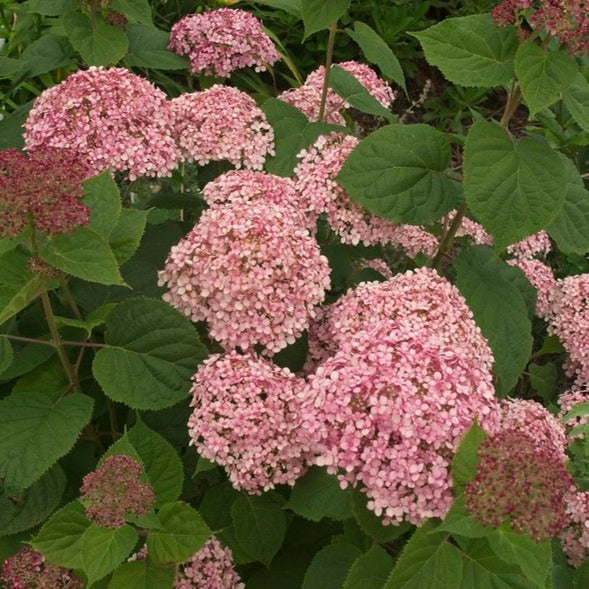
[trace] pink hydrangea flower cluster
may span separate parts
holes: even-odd
[[[413,324],[418,328],[429,326],[446,345],[460,348],[461,352],[470,356],[473,362],[490,369],[493,363],[493,357],[487,341],[474,321],[472,314],[466,302],[455,286],[432,269],[422,268],[397,275],[387,281],[362,283],[350,290],[329,307],[324,308],[309,330],[309,350],[310,360],[307,367],[323,360],[336,352],[350,337],[382,321],[394,321],[410,317]]]
[[[316,305],[322,301],[330,284],[330,271],[327,259],[321,253],[318,244],[301,223],[301,217],[289,208],[262,202],[242,203],[238,201],[204,211],[199,222],[185,238],[171,250],[164,269],[159,273],[159,284],[169,286],[163,298],[194,321],[207,320],[212,337],[226,349],[240,348],[247,351],[258,343],[265,348],[265,354],[270,355],[293,343],[308,326]]]
[[[424,237],[425,231],[417,227],[410,230],[408,226],[396,224],[373,215],[354,203],[336,181],[336,177],[348,156],[359,143],[357,138],[339,132],[320,136],[312,146],[298,155],[300,162],[295,169],[293,178],[306,210],[315,215],[325,213],[329,224],[339,236],[343,243],[357,244],[361,242],[366,245],[385,244],[395,244],[419,249],[426,248],[431,252],[435,239],[432,235],[430,239]]]
[[[549,446],[538,445],[528,434],[528,430],[521,431],[514,427],[505,429],[485,440],[479,450],[480,461],[476,476],[467,486],[465,492],[466,507],[475,519],[487,526],[498,527],[507,518],[517,533],[528,533],[536,542],[542,542],[558,535],[569,522],[564,499],[574,482],[562,461],[555,457]]]
[[[90,210],[81,199],[83,195],[82,182],[92,175],[90,169],[70,152],[52,149],[42,149],[28,156],[14,149],[0,151],[0,237],[14,237],[29,225],[41,232],[51,235],[73,233],[77,228],[88,224],[90,219]]]
[[[456,232],[456,237],[461,237],[465,236],[471,239],[474,244],[492,246],[493,244],[493,238],[480,224],[467,217],[464,217]],[[457,214],[457,210],[452,210],[444,217],[443,217],[441,222],[444,227],[448,228]]]
[[[565,367],[568,376],[576,376],[576,384],[581,387],[589,383],[589,340],[587,336],[589,329],[589,273],[567,277],[557,281],[557,285],[550,297],[552,314],[547,333],[557,335],[568,353],[567,363]]]
[[[172,26],[168,48],[180,55],[186,55],[190,59],[190,72],[223,77],[229,77],[234,70],[254,66],[256,71],[264,71],[269,64],[273,64],[280,59],[280,55],[269,37],[264,31],[262,23],[252,14],[244,10],[224,8],[208,12],[187,15]]]
[[[307,449],[300,434],[301,416],[301,402],[297,394],[300,387],[299,379],[288,370],[252,354],[244,355],[231,352],[223,355],[214,355],[201,364],[194,378],[191,407],[195,408],[187,424],[192,441],[200,455],[224,467],[234,487],[253,494],[259,494],[279,484],[293,484],[306,470]]]
[[[387,263],[382,259],[379,258],[375,259],[366,259],[362,258],[357,261],[356,266],[358,270],[371,269],[376,271],[380,273],[384,278],[389,279],[393,277],[393,274]]]
[[[319,118],[322,93],[325,75],[325,66],[320,66],[307,77],[305,82],[301,87],[289,90],[279,95],[278,98],[298,108],[312,121],[317,121]],[[386,108],[390,108],[394,98],[394,93],[388,84],[377,75],[368,65],[353,61],[348,61],[335,64],[354,76],[367,90],[375,98]],[[346,124],[341,112],[351,106],[333,90],[328,87],[324,120],[328,123],[341,125]]]
[[[112,528],[117,528],[124,525],[128,516],[142,517],[147,513],[156,500],[151,483],[139,481],[144,469],[136,460],[124,455],[115,455],[107,457],[99,468],[85,476],[80,491],[82,500],[89,503],[86,512],[88,519],[103,527]]]
[[[101,172],[107,169],[127,172],[131,181],[141,176],[169,176],[178,163],[179,155],[172,133],[172,114],[164,93],[147,80],[136,75],[123,68],[91,67],[87,70],[75,72],[61,83],[46,90],[36,99],[25,124],[25,148],[31,152],[48,147],[73,150],[80,158],[84,158],[95,172]]]
[[[577,405],[589,401],[589,389],[585,388],[573,388],[561,394],[558,399],[558,404],[560,408],[559,419],[564,420],[565,415]],[[587,424],[589,421],[589,415],[585,415],[571,418],[564,422],[567,429],[567,431],[579,426]],[[583,433],[568,436],[570,440],[575,439],[581,439],[585,437]]]
[[[319,456],[316,463],[327,467],[328,472],[338,475],[342,486],[360,483],[369,500],[367,506],[382,518],[382,524],[399,524],[404,518],[417,525],[430,517],[443,517],[452,504],[450,465],[453,454],[461,438],[475,419],[490,431],[498,426],[498,415],[490,371],[483,361],[474,361],[460,347],[448,344],[447,339],[431,325],[422,326],[418,313],[414,311],[403,319],[377,321],[346,340],[335,354],[320,365],[310,377],[304,396],[309,407],[304,412],[304,427],[310,439],[316,440]]]
[[[212,161],[227,160],[238,168],[262,169],[267,156],[274,156],[274,133],[263,112],[249,95],[235,88],[215,85],[203,92],[185,93],[171,101],[171,110],[174,122],[173,133],[184,160],[197,162],[200,166]]]
[[[531,260],[537,257],[545,257],[552,249],[552,243],[547,233],[542,230],[512,245],[508,246],[507,251],[508,253],[518,259],[525,260]]]
[[[528,259],[514,259],[506,261],[508,264],[520,268],[537,292],[537,297],[535,310],[537,315],[542,318],[547,319],[551,316],[552,308],[551,294],[556,287],[557,283],[551,267],[538,260]]]
[[[569,519],[569,527],[561,536],[562,547],[570,564],[575,567],[579,567],[589,555],[589,492],[579,492],[572,488],[565,499],[566,507],[566,512]]]
[[[5,589],[82,589],[83,582],[66,568],[47,562],[43,555],[27,546],[18,552],[5,560],[2,566],[2,573],[0,579]]]

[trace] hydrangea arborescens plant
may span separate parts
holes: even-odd
[[[580,1],[463,3],[383,2],[306,0],[287,2],[74,0],[0,4],[0,148],[0,533],[1,581],[9,589],[236,589],[270,587],[361,589],[435,589],[589,587],[589,351],[587,340],[589,285],[589,127],[586,4]]]

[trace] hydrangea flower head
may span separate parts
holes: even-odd
[[[475,419],[490,431],[498,426],[498,413],[489,369],[485,364],[468,358],[457,346],[450,346],[429,326],[419,328],[410,321],[382,320],[351,336],[334,355],[323,362],[310,377],[305,391],[304,428],[310,440],[315,440],[319,454],[317,464],[327,467],[328,472],[338,475],[342,484],[360,484],[369,499],[368,506],[385,524],[399,524],[404,518],[417,525],[430,517],[443,517],[452,504],[450,462],[458,443]]]
[[[512,245],[508,246],[507,251],[508,253],[518,259],[525,260],[531,260],[537,257],[545,257],[552,249],[552,243],[547,233],[543,230],[533,234],[526,238]]]
[[[559,417],[564,423],[567,431],[571,430],[576,427],[589,423],[589,415],[584,415],[577,417],[573,417],[564,422],[564,418],[576,405],[589,401],[589,390],[585,387],[583,388],[573,388],[561,394],[558,399],[558,404],[560,408]],[[568,437],[569,440],[576,439],[582,439],[586,436],[582,433],[571,435],[569,432]]]
[[[251,350],[257,343],[265,348],[264,354],[272,355],[296,340],[308,326],[314,314],[314,307],[322,301],[330,284],[330,272],[327,260],[320,252],[318,244],[301,223],[301,216],[289,208],[263,202],[243,203],[238,201],[209,209],[203,213],[198,223],[188,235],[170,251],[165,267],[159,274],[159,284],[169,286],[164,299],[194,321],[207,320],[211,336],[227,349]]]
[[[82,182],[92,175],[89,167],[70,152],[52,149],[42,149],[30,155],[25,154],[14,149],[0,151],[0,237],[14,237],[30,224],[35,229],[48,235],[71,234],[79,227],[89,224],[90,210],[81,199],[83,193]]]
[[[123,68],[91,67],[87,70],[75,72],[61,83],[46,90],[36,99],[25,124],[25,147],[30,152],[49,147],[73,150],[79,158],[84,158],[95,172],[101,172],[107,169],[127,172],[131,181],[141,176],[169,176],[178,163],[179,154],[171,133],[172,119],[169,104],[164,93],[147,80],[136,75]]]
[[[318,121],[319,119],[321,100],[321,91],[315,87],[304,84],[302,86],[285,91],[278,95],[279,99],[297,108],[303,112],[310,121]],[[345,106],[343,101],[331,88],[327,93],[324,117],[324,122],[336,125],[345,125],[345,120],[340,111]]]
[[[274,156],[274,133],[263,112],[251,97],[235,88],[215,85],[203,92],[185,93],[171,101],[171,108],[174,122],[173,133],[183,157],[186,161],[194,161],[201,165],[214,161],[227,160],[238,168],[242,167],[259,170],[263,167],[267,156]]]
[[[589,555],[589,492],[579,492],[573,487],[567,495],[565,499],[567,517],[569,517],[568,528],[561,536],[562,547],[570,564],[575,567],[579,567]]]
[[[107,457],[99,468],[85,476],[80,491],[82,500],[90,503],[86,510],[87,518],[103,527],[116,528],[123,526],[128,515],[139,517],[145,516],[155,501],[155,496],[151,484],[140,481],[142,467],[136,460],[124,455],[114,455]]]
[[[66,568],[47,562],[43,555],[27,546],[4,561],[0,578],[5,589],[83,589],[82,581]]]
[[[542,318],[547,319],[552,315],[552,304],[551,295],[557,284],[551,267],[538,260],[532,259],[514,259],[506,261],[508,264],[519,267],[537,292],[537,297],[535,310],[537,315]]]
[[[265,70],[268,64],[273,64],[280,59],[280,55],[271,40],[265,32],[262,23],[250,13],[239,9],[222,8],[208,12],[187,15],[172,26],[170,41],[168,48],[180,55],[189,56],[191,72],[228,78],[233,70],[254,66],[257,72]]]
[[[241,355],[234,351],[223,355],[214,355],[201,364],[194,378],[191,405],[194,409],[188,423],[191,439],[200,455],[224,467],[234,487],[257,495],[279,484],[293,485],[306,469],[306,448],[300,436],[301,404],[297,395],[299,380],[291,372],[253,354]]]

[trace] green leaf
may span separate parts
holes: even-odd
[[[85,507],[78,501],[74,501],[57,511],[43,526],[39,532],[32,540],[33,547],[44,555],[50,562],[71,568],[82,569],[82,546],[84,533],[92,525],[85,515]]]
[[[138,417],[137,424],[127,433],[129,440],[137,452],[140,458],[147,476],[153,487],[157,501],[156,505],[175,501],[180,496],[184,479],[182,462],[171,444],[157,433],[146,426]]]
[[[350,489],[342,490],[336,477],[328,474],[324,469],[317,467],[312,467],[302,478],[298,479],[292,491],[287,507],[299,515],[313,521],[320,521],[325,517],[338,521],[342,521],[352,516],[350,500]]]
[[[528,368],[530,376],[530,383],[534,391],[544,399],[548,401],[555,397],[556,387],[558,375],[558,370],[554,363],[539,364],[531,363]]]
[[[507,526],[501,526],[492,533],[487,539],[492,550],[499,558],[508,563],[518,565],[527,579],[536,585],[540,589],[544,588],[552,566],[552,553],[550,541],[540,543],[535,542],[525,535],[517,534]]]
[[[58,235],[48,240],[40,252],[40,259],[66,273],[82,279],[101,284],[110,285],[123,283],[115,257],[107,241],[94,230],[81,226],[73,235]]]
[[[301,16],[302,3],[301,0],[255,0],[256,3],[266,5],[273,7],[278,8],[287,12],[295,16],[300,18]]]
[[[106,171],[87,180],[83,183],[84,191],[83,199],[85,203],[91,210],[90,222],[88,227],[107,240],[108,240],[114,228],[117,224],[121,210],[121,200],[118,187],[110,172]]]
[[[188,396],[193,375],[199,362],[207,356],[207,350],[200,342],[195,328],[185,317],[162,301],[146,299],[130,299],[123,302],[112,311],[107,320],[105,342],[107,347],[100,349],[94,359],[93,372],[96,379],[106,394],[111,398],[137,409],[161,409],[171,406]]]
[[[303,580],[302,589],[340,589],[343,585],[348,574],[354,562],[361,554],[359,548],[350,544],[344,543],[337,543],[326,546],[316,554],[307,571]]]
[[[153,24],[151,8],[148,0],[110,0],[109,9],[123,14],[131,23],[136,22],[148,25]]]
[[[464,86],[494,87],[507,84],[512,80],[514,60],[518,42],[514,27],[498,27],[490,14],[479,14],[469,16],[445,19],[441,22],[425,30],[411,34],[419,40],[424,50],[425,56],[429,63],[439,68],[449,81]]]
[[[529,137],[514,141],[507,132],[495,123],[478,122],[470,130],[466,139],[464,159],[464,187],[468,205],[482,224],[493,235],[497,249],[501,249],[526,237],[549,225],[561,212],[565,199],[566,170],[560,156],[546,144]]]
[[[477,522],[467,511],[465,505],[464,497],[461,495],[456,498],[450,510],[438,528],[433,532],[443,531],[469,538],[475,538],[486,537],[494,533],[494,529],[486,527]]]
[[[267,159],[265,169],[269,172],[279,176],[290,177],[297,163],[297,154],[303,149],[308,147],[321,135],[336,130],[345,131],[344,127],[315,122],[310,122],[302,112],[293,106],[275,98],[269,98],[262,104],[262,108],[270,125],[273,127],[275,135],[275,156]]]
[[[130,259],[136,252],[141,242],[144,233],[149,211],[145,210],[125,209],[122,210],[117,223],[114,228],[110,236],[110,245],[118,263],[122,264]]]
[[[109,584],[107,589],[172,589],[175,577],[176,569],[175,565],[163,565],[155,563],[148,559],[124,563],[115,571]]]
[[[211,534],[209,529],[198,512],[187,504],[179,502],[162,505],[158,515],[163,528],[151,530],[147,538],[148,555],[157,562],[165,564],[185,562],[205,544]]]
[[[540,47],[533,42],[525,42],[518,48],[515,60],[515,70],[520,85],[523,98],[530,111],[532,117],[541,110],[549,106],[558,100],[563,92],[573,83],[578,72],[578,68],[573,58],[563,49],[549,51]]]
[[[478,451],[481,444],[487,437],[486,433],[475,421],[462,439],[452,460],[451,471],[454,489],[456,494],[462,493],[467,483],[476,476],[479,460]]]
[[[531,356],[533,340],[531,332],[532,327],[524,298],[521,293],[512,283],[509,274],[505,272],[506,263],[493,256],[492,250],[483,246],[477,246],[463,252],[454,264],[457,274],[456,284],[473,313],[475,321],[488,341],[495,359],[494,369],[497,394],[502,397],[513,388]]]
[[[338,181],[346,190],[352,199],[372,213],[390,220],[414,224],[430,223],[438,219],[457,205],[460,193],[460,185],[442,174],[450,164],[451,153],[447,136],[427,125],[420,124],[410,125],[395,124],[386,126],[374,132],[360,143],[346,160],[338,176]]]
[[[18,71],[23,67],[23,62],[18,59],[11,58],[0,56],[0,78],[7,78]]]
[[[91,398],[80,393],[70,394],[60,399],[60,393],[53,393],[49,390],[45,392],[14,392],[0,401],[0,474],[8,488],[25,489],[38,479],[60,458],[70,451],[84,426],[89,422],[92,413],[93,403]]]
[[[22,149],[24,145],[23,136],[24,123],[28,116],[29,112],[32,107],[33,101],[20,106],[8,116],[0,121],[0,149],[4,149],[13,148]]]
[[[563,422],[567,422],[575,418],[584,416],[589,414],[589,401],[585,401],[577,404],[569,411],[566,413],[562,419]]]
[[[82,567],[88,579],[88,586],[101,579],[113,570],[130,555],[138,539],[138,535],[135,529],[128,525],[113,529],[101,527],[93,524],[83,533],[81,551]]]
[[[231,515],[234,526],[236,539],[243,550],[253,558],[268,566],[282,545],[286,530],[286,517],[281,503],[275,494],[266,493],[260,496],[250,496],[242,495],[231,505]]]
[[[343,589],[363,589],[372,588],[377,589],[383,587],[393,567],[394,560],[384,549],[375,544],[368,552],[357,558],[352,566],[343,585]]]
[[[71,46],[66,37],[48,33],[37,39],[27,46],[20,56],[21,69],[13,81],[14,85],[22,80],[34,77],[68,65],[73,62]]]
[[[140,67],[153,69],[172,70],[182,70],[188,68],[188,58],[176,54],[168,50],[167,46],[169,42],[169,33],[148,25],[131,23],[127,27],[127,34],[129,41],[129,53],[125,59],[127,65],[133,67]]]
[[[444,532],[432,533],[435,525],[430,519],[415,532],[405,547],[403,552],[397,561],[394,569],[386,584],[384,589],[456,589],[461,587],[463,565],[460,552],[452,545],[447,542],[448,534]],[[472,585],[471,589],[479,589],[478,585]]]
[[[11,535],[33,528],[45,520],[56,508],[59,504],[66,486],[66,477],[60,466],[56,464],[46,474],[24,493],[18,497],[11,496],[5,491],[0,492],[0,536]]]
[[[80,7],[80,0],[29,0],[27,4],[28,11],[48,16],[58,16],[74,10]]]
[[[109,25],[102,20],[98,20],[93,27],[88,16],[78,12],[70,12],[63,16],[63,24],[69,39],[73,46],[80,54],[82,58],[88,65],[107,66],[115,64],[123,58],[130,46],[126,34],[122,29]]]
[[[384,40],[370,27],[366,24],[360,21],[356,21],[354,25],[354,30],[345,29],[349,36],[359,45],[367,60],[379,67],[383,76],[392,80],[400,86],[401,86],[406,93],[406,86],[404,74],[401,66],[396,56]]]
[[[99,307],[88,314],[85,320],[78,320],[67,317],[55,316],[56,321],[58,325],[64,325],[85,330],[89,337],[95,328],[105,323],[111,311],[116,307],[116,303],[108,303]]]
[[[0,376],[10,367],[14,359],[14,352],[11,344],[9,340],[0,336]]]
[[[563,155],[561,155],[561,160],[564,164],[567,177],[564,206],[552,223],[547,228],[547,233],[554,239],[559,250],[565,254],[583,254],[589,251],[589,192],[586,188],[578,170],[574,163]]]
[[[565,107],[567,108],[577,123],[584,131],[589,132],[589,83],[581,73],[578,72],[572,84],[567,90],[563,99]]]
[[[327,28],[347,12],[351,4],[351,0],[302,0],[301,9],[305,32],[305,39],[314,33]]]
[[[338,95],[345,99],[350,106],[362,112],[386,118],[390,122],[396,121],[396,117],[375,98],[371,95],[365,87],[350,73],[338,66],[333,66],[330,72],[329,83]]]
[[[364,533],[380,543],[387,542],[394,540],[407,532],[411,527],[410,523],[404,522],[398,526],[394,526],[390,525],[386,526],[382,525],[381,519],[366,507],[366,495],[356,490],[352,494],[352,505],[355,518],[360,528]]]

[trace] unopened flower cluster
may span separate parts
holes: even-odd
[[[31,152],[48,147],[73,150],[79,158],[84,158],[95,173],[110,170],[127,172],[131,180],[141,176],[168,176],[177,165],[179,156],[172,134],[172,115],[164,93],[147,80],[134,74],[123,68],[92,67],[72,74],[63,82],[46,90],[36,99],[25,124],[25,148]]]
[[[189,56],[191,72],[228,78],[234,70],[254,66],[257,71],[264,71],[269,64],[273,64],[280,59],[280,55],[264,30],[261,22],[247,11],[225,8],[199,14],[189,14],[172,26],[169,49],[179,54]]]
[[[169,287],[164,299],[194,321],[206,320],[212,337],[226,349],[250,350],[257,344],[263,345],[266,354],[272,355],[295,341],[308,326],[314,314],[314,307],[322,301],[330,284],[328,259],[321,255],[318,244],[305,227],[302,217],[289,207],[281,207],[263,202],[242,203],[238,201],[214,207],[204,212],[199,222],[187,236],[171,250],[164,269],[159,273],[159,284]]]
[[[0,580],[4,589],[82,589],[83,585],[81,580],[65,568],[48,562],[43,555],[27,546],[3,562]]]
[[[88,519],[103,527],[112,528],[117,528],[124,525],[128,516],[142,517],[147,514],[156,499],[151,484],[139,481],[143,471],[141,466],[136,460],[124,455],[115,455],[107,458],[98,469],[85,476],[80,491],[82,500],[89,503],[86,512]]]
[[[217,85],[202,92],[186,93],[171,101],[171,110],[174,122],[173,133],[184,160],[204,165],[211,161],[227,160],[238,168],[262,169],[267,156],[274,156],[274,133],[263,112],[249,95],[235,88]]]
[[[307,451],[300,435],[301,413],[301,403],[297,395],[299,380],[288,370],[252,354],[242,355],[231,351],[224,355],[215,355],[206,360],[195,374],[191,405],[194,409],[188,423],[191,439],[200,455],[224,467],[235,488],[258,494],[280,484],[292,485],[306,470]]]
[[[72,233],[79,227],[89,224],[90,210],[81,199],[83,193],[82,182],[92,174],[88,167],[73,154],[64,150],[43,149],[28,155],[13,149],[0,152],[0,237],[14,237],[29,225],[38,231],[51,235]]]

